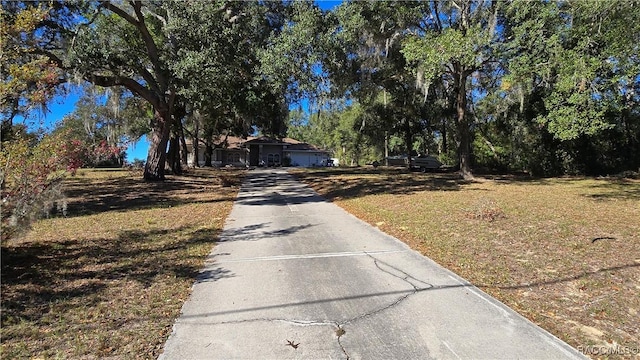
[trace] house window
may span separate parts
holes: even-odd
[[[240,161],[240,154],[238,153],[229,153],[227,158],[227,162],[230,163],[239,163]]]
[[[271,153],[267,155],[267,166],[279,166],[280,164],[280,154],[276,153]]]

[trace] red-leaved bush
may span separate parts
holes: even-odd
[[[102,140],[101,142],[93,146],[89,146],[87,149],[87,161],[90,165],[97,166],[104,164],[114,165],[119,163],[124,154],[126,148],[119,146],[112,146],[108,144],[106,140]]]

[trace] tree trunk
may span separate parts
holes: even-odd
[[[1,128],[0,134],[2,143],[11,139],[12,139],[13,135],[13,131],[12,130],[13,126],[12,117],[7,117],[9,118],[3,118],[1,124]]]
[[[411,163],[413,136],[410,125],[409,120],[405,118],[404,121],[404,127],[405,143],[407,155],[406,164],[408,169],[411,170]]]
[[[150,138],[149,149],[143,177],[145,181],[165,181],[165,176],[166,151],[170,133],[171,121],[171,113],[167,110],[161,112],[157,110],[155,112],[155,120],[152,129],[152,133]]]
[[[385,161],[384,159],[384,164],[385,166],[389,166],[389,135],[388,131],[385,131],[385,142],[384,147],[385,147],[384,151]]]
[[[466,90],[466,81],[469,74],[467,70],[463,70],[459,64],[458,67],[455,78],[456,102],[456,124],[460,143],[458,148],[460,164],[460,173],[465,180],[473,180],[473,176],[470,161],[470,128],[466,116],[467,99]]]
[[[179,136],[175,133],[173,133],[170,138],[168,156],[168,163],[171,170],[173,174],[178,175],[182,175],[182,170],[180,158],[180,141]]]
[[[442,138],[442,153],[447,154],[448,150],[447,133],[447,127],[446,120],[443,116],[442,123],[442,128],[441,132]]]
[[[181,168],[183,169],[188,168],[188,151],[186,143],[185,134],[184,132],[182,123],[180,123],[179,135],[180,149],[180,160]]]
[[[199,132],[200,114],[198,110],[197,110],[195,111],[194,112],[194,127],[192,143],[193,143],[193,149],[194,167],[199,167]]]
[[[213,149],[214,149],[210,141],[207,141],[205,145],[205,152],[204,156],[205,160],[204,166],[207,167],[212,167],[212,161]]]

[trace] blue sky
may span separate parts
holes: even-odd
[[[39,128],[43,127],[48,130],[52,129],[55,124],[59,122],[67,115],[73,112],[76,104],[81,95],[80,89],[70,89],[67,95],[61,96],[56,96],[49,105],[46,112],[36,111],[29,117],[25,119],[18,117],[14,120],[17,123],[25,123],[33,128]],[[136,143],[131,145],[127,150],[127,161],[132,161],[136,159],[146,160],[149,145],[145,135]],[[343,0],[316,0],[316,3],[324,10],[332,9],[340,4]],[[302,107],[307,107],[305,102]],[[294,107],[298,107],[297,103]]]
[[[78,87],[68,89],[67,95],[57,95],[47,106],[46,112],[39,110],[34,111],[29,117],[25,119],[19,116],[14,119],[14,123],[24,123],[33,129],[43,128],[46,130],[52,130],[56,123],[60,122],[65,116],[73,112],[76,104],[82,94],[80,89]],[[144,135],[137,143],[128,147],[127,152],[127,161],[132,161],[136,158],[146,160],[149,145]]]

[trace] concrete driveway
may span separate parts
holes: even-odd
[[[171,359],[255,358],[260,359],[535,359],[586,358],[577,351],[454,274],[410,249],[398,240],[361,221],[325,200],[282,170],[251,170],[242,187],[220,239],[197,280],[160,358]]]

